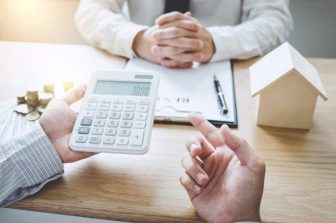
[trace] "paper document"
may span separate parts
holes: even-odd
[[[237,126],[235,93],[232,69],[230,61],[226,61],[196,66],[190,69],[170,69],[146,61],[141,59],[132,59],[125,65],[125,70],[134,71],[156,71],[160,76],[160,81],[158,97],[156,107],[155,120],[162,121],[186,122],[190,112],[198,112],[203,113],[208,120],[215,124],[221,124],[226,123],[232,126]],[[225,115],[221,114],[217,96],[215,89],[213,77],[215,73],[223,90],[228,109],[228,113]]]

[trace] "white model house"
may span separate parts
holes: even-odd
[[[305,129],[310,129],[312,122],[317,99],[318,96],[327,101],[327,95],[320,79],[319,74],[315,67],[311,64],[296,50],[288,43],[284,43],[279,47],[272,51],[250,67],[251,93],[252,96],[259,96],[259,101],[257,117],[257,125],[279,127]]]

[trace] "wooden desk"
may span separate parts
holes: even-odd
[[[187,137],[196,133],[190,126],[155,125],[152,137],[151,147],[147,155],[139,156],[103,154],[72,164],[65,165],[65,173],[63,177],[45,186],[42,191],[10,206],[11,208],[117,220],[141,222],[199,222],[195,212],[179,182],[178,178],[181,171],[180,158],[185,151],[184,142]],[[336,222],[336,139],[335,135],[336,121],[336,60],[311,59],[319,70],[330,99],[326,102],[319,100],[312,129],[308,131],[263,128],[255,126],[255,101],[249,96],[249,78],[247,69],[253,61],[239,62],[235,63],[236,88],[238,101],[239,129],[234,131],[248,140],[261,156],[265,159],[267,166],[265,189],[261,210],[264,222]],[[122,66],[122,62],[93,49],[76,46],[0,43],[0,98],[15,97],[15,90],[24,90],[23,79],[33,80],[38,82],[43,79],[43,69],[37,66],[41,59],[50,57],[59,65],[64,64],[87,74],[85,70],[91,56],[101,60],[91,63],[91,69],[101,66],[105,68]],[[73,65],[68,59],[75,59],[77,54],[87,55]],[[45,59],[44,64],[45,70],[54,64]],[[65,52],[73,55],[60,55]]]

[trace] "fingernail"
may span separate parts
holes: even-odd
[[[198,45],[200,48],[203,47],[203,41],[199,41]]]
[[[193,155],[197,155],[195,154],[197,146],[196,144],[192,144],[190,147],[191,153]]]
[[[199,61],[201,61],[203,58],[203,54],[200,54],[197,56]]]
[[[204,178],[205,180],[205,178],[204,174],[200,173],[198,174],[197,175],[197,179],[200,184],[203,180]]]
[[[198,193],[202,190],[201,189],[199,186],[195,185],[194,188],[195,192]]]

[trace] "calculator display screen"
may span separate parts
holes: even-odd
[[[95,87],[95,94],[112,95],[117,95],[138,96],[148,96],[150,91],[150,86],[152,85],[148,82],[134,82],[118,81],[114,81],[98,80]]]

